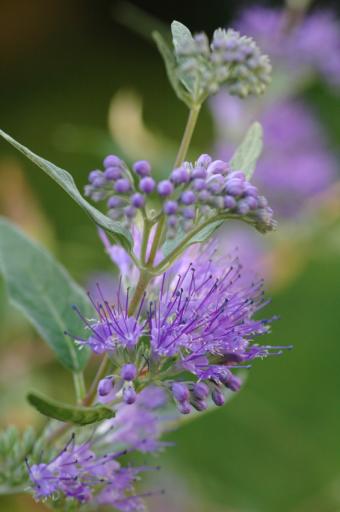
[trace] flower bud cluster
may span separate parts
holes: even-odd
[[[113,401],[117,396],[120,393],[125,403],[131,405],[136,401],[137,395],[134,387],[133,382],[137,377],[138,372],[136,367],[133,363],[129,363],[122,366],[120,372],[120,376],[111,375],[107,376],[99,382],[97,390],[98,396],[98,401],[102,403],[108,403]]]
[[[221,84],[225,84],[230,94],[243,98],[249,95],[261,95],[270,81],[271,69],[269,58],[262,53],[252,38],[240,35],[237,31],[231,29],[225,30],[220,28],[215,31],[210,45],[205,33],[196,34],[192,39],[187,39],[176,48],[176,53],[179,75],[189,90],[198,89],[198,100],[202,100],[216,92]]]
[[[174,382],[171,386],[171,391],[174,399],[177,404],[178,409],[181,414],[190,414],[192,408],[199,412],[205,411],[208,407],[208,398],[210,397],[216,406],[222,406],[225,402],[225,398],[222,385],[232,391],[239,391],[242,382],[228,370],[225,373],[224,378],[220,378],[219,382],[212,380],[206,382],[200,381],[193,383],[186,384],[178,381]]]
[[[272,209],[268,205],[266,198],[260,195],[256,187],[251,184],[241,170],[233,170],[227,162],[220,160],[213,160],[208,154],[202,154],[194,164],[185,161],[180,167],[173,170],[168,178],[157,182],[151,175],[151,167],[149,162],[144,160],[133,163],[132,172],[127,168],[126,164],[113,155],[109,155],[104,161],[105,171],[92,171],[89,176],[89,183],[84,190],[94,201],[107,200],[108,214],[113,220],[120,220],[125,223],[131,223],[138,210],[143,209],[147,206],[148,198],[153,193],[153,203],[156,196],[167,219],[168,233],[168,238],[173,238],[178,231],[188,232],[199,221],[204,221],[219,214],[224,214],[244,220],[255,225],[257,229],[263,232],[270,230],[275,226]]]
[[[175,190],[174,194],[165,201],[163,209],[166,215],[169,229],[168,236],[173,237],[179,228],[184,231],[190,230],[198,219],[202,221],[219,214],[225,214],[246,220],[253,223],[261,231],[268,231],[274,227],[273,213],[265,197],[261,196],[255,186],[251,185],[242,171],[233,171],[227,162],[220,160],[213,160],[209,155],[203,154],[198,159],[194,165],[186,162],[179,168],[172,171],[170,181],[174,184]]]

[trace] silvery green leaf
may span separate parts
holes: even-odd
[[[66,271],[47,251],[27,237],[12,224],[4,218],[0,218],[0,269],[7,287],[10,300],[27,318],[33,325],[41,336],[55,353],[61,363],[67,368],[76,372],[82,370],[88,360],[89,352],[85,349],[80,350],[70,338],[64,335],[64,331],[69,331],[80,336],[86,336],[84,326],[73,310],[71,305],[76,304],[86,315],[91,316],[92,309],[87,296]]]
[[[263,131],[260,123],[254,122],[248,130],[243,140],[234,153],[230,163],[233,170],[242,170],[245,174],[248,180],[250,180],[254,172],[258,158],[261,154],[263,145]]]
[[[191,103],[190,97],[184,88],[178,76],[177,71],[177,65],[176,60],[174,54],[172,50],[168,45],[161,34],[156,31],[152,34],[158,49],[164,61],[168,78],[178,98],[186,104],[190,109]]]
[[[53,418],[61,421],[83,426],[114,417],[115,414],[113,410],[108,407],[104,406],[85,407],[68,405],[55,401],[36,393],[28,393],[27,398],[28,402],[42,414],[50,418]]]
[[[195,48],[194,40],[190,31],[185,25],[175,20],[172,22],[171,27],[173,42],[176,54],[180,54],[184,49],[190,52],[190,49],[194,50]]]
[[[75,201],[78,205],[82,207],[96,224],[113,235],[115,243],[122,245],[129,252],[133,245],[132,238],[128,230],[123,227],[120,223],[113,221],[98,210],[85,200],[79,191],[72,176],[68,172],[43,158],[35,154],[27,148],[18,142],[5,132],[0,129],[0,135],[40,168],[50,177],[60,185]]]

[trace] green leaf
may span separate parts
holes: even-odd
[[[168,78],[178,98],[186,104],[190,109],[191,103],[190,96],[186,92],[181,83],[177,74],[177,65],[175,57],[173,52],[166,42],[163,37],[159,32],[155,31],[152,35],[154,40],[161,55],[164,61]]]
[[[261,126],[258,122],[254,122],[248,130],[245,137],[236,150],[230,162],[231,166],[234,170],[242,170],[245,174],[248,180],[251,179],[255,169],[257,161],[262,151],[263,143],[263,131]]]
[[[55,353],[61,363],[67,368],[78,373],[85,365],[90,352],[86,349],[80,350],[70,338],[64,335],[65,330],[86,337],[86,332],[82,322],[73,310],[71,305],[76,304],[85,315],[91,316],[93,312],[87,296],[66,271],[47,251],[28,238],[6,219],[0,217],[0,271],[3,275],[11,302],[24,314]]]
[[[67,405],[50,399],[39,394],[31,392],[27,395],[27,399],[30,404],[42,414],[48,417],[61,421],[83,426],[107,419],[113,418],[115,414],[113,410],[105,406],[85,407]]]
[[[15,140],[4,131],[0,130],[0,135],[45,172],[50,177],[58,183],[76,202],[80,206],[84,209],[96,224],[113,235],[115,242],[123,246],[128,251],[132,250],[133,242],[130,233],[119,223],[113,221],[98,210],[85,200],[79,191],[72,176],[65,170],[56,166],[52,163],[37,155]]]
[[[176,53],[180,53],[183,48],[189,49],[191,47],[195,50],[194,40],[190,31],[185,25],[175,20],[171,25],[171,29],[173,41],[174,48]]]

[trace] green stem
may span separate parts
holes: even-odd
[[[130,303],[128,311],[128,315],[131,316],[135,313],[139,305],[147,286],[149,283],[152,277],[152,275],[148,272],[146,270],[142,270],[140,273],[139,280],[136,287],[135,291]]]
[[[148,261],[147,263],[150,268],[153,264],[156,256],[157,250],[159,246],[161,239],[165,222],[165,217],[166,216],[162,215],[157,225],[157,226],[152,244]]]
[[[186,157],[187,153],[192,137],[198,118],[201,109],[201,105],[196,105],[198,106],[193,106],[190,110],[185,129],[180,146],[174,164],[174,168],[178,167],[182,164]],[[159,246],[162,239],[163,232],[165,224],[165,217],[166,216],[162,215],[158,223],[149,256],[148,262],[148,266],[152,267]]]
[[[83,372],[74,372],[73,374],[73,378],[76,396],[77,402],[79,404],[82,402],[86,394],[86,390]]]
[[[174,165],[174,169],[182,164],[186,157],[187,153],[192,137],[197,121],[199,113],[200,113],[201,105],[196,105],[198,106],[193,106],[190,110],[187,122],[181,143],[180,147],[178,151]]]
[[[96,395],[97,389],[99,382],[105,375],[110,362],[108,354],[105,354],[101,362],[93,381],[92,382],[89,390],[82,402],[83,406],[88,406],[92,404],[94,399]]]
[[[141,251],[141,260],[143,267],[146,263],[147,251],[147,249],[149,238],[151,228],[151,224],[149,220],[144,215],[144,225],[142,242]]]

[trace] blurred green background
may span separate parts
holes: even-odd
[[[161,487],[167,489],[167,495],[156,510],[197,510],[247,512],[340,512],[340,229],[335,220],[307,248],[293,247],[295,251],[302,251],[303,263],[294,277],[272,290],[273,302],[268,311],[281,315],[268,341],[274,344],[294,344],[294,350],[283,357],[256,363],[242,392],[227,406],[189,424],[170,436],[177,446],[161,456],[160,463],[165,470],[159,477]],[[69,170],[82,188],[90,169],[100,166],[103,156],[117,150],[117,141],[112,143],[108,126],[108,110],[111,99],[118,91],[129,89],[142,98],[144,124],[161,137],[172,140],[175,148],[181,136],[186,117],[185,107],[178,102],[168,84],[160,57],[150,43],[116,20],[123,15],[120,4],[107,1],[47,0],[1,0],[0,5],[0,103],[1,127],[37,153]],[[9,217],[32,236],[48,246],[79,282],[85,285],[92,274],[113,270],[97,238],[96,231],[84,213],[42,172],[1,142],[0,147],[0,213]],[[54,361],[52,355],[25,320],[7,303],[4,287],[0,280],[0,392],[1,426],[14,423],[22,427],[39,419],[24,402],[27,389],[34,387],[57,397],[67,396],[71,378]],[[167,5],[149,1],[133,2],[163,22],[179,19],[195,30],[208,30],[227,24],[238,9],[255,2],[212,0],[208,2],[173,2]],[[306,98],[320,114],[335,150],[340,146],[340,99],[318,83],[307,90]],[[213,140],[213,130],[209,112],[204,109],[193,143],[202,152],[208,152]],[[0,498],[0,511],[19,511],[44,510],[27,496]],[[338,1],[314,3],[337,8]],[[138,157],[148,159],[148,148]],[[129,141],[129,126],[123,136]]]

